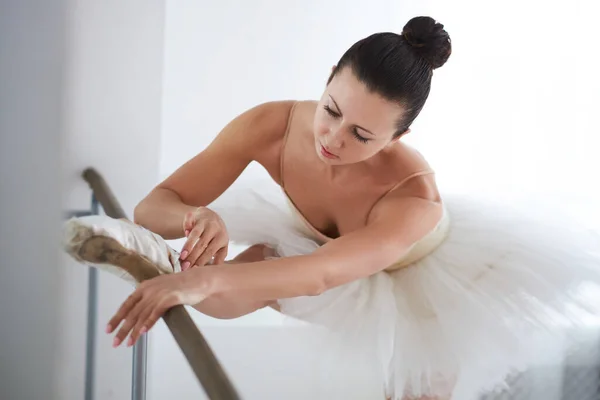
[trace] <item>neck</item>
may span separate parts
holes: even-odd
[[[340,165],[325,165],[325,174],[330,182],[334,185],[345,185],[351,183],[355,183],[362,178],[371,175],[376,168],[376,167],[380,162],[377,154],[369,159],[356,163]]]
[[[357,174],[355,163],[350,165],[325,165],[325,174],[329,182],[334,185],[342,185],[346,184],[350,180],[352,176],[356,176],[356,172]]]
[[[370,158],[356,163],[340,165],[331,165],[325,164],[324,172],[330,182],[335,185],[344,185],[350,183],[355,183],[362,178],[372,178],[374,174],[385,169],[385,167],[389,162],[391,154],[397,151],[399,143],[395,141],[381,150]]]

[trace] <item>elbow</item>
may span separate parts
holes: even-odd
[[[346,258],[339,258],[335,256],[320,254],[312,254],[310,260],[307,260],[307,263],[312,266],[312,279],[310,279],[310,296],[317,296],[322,294],[327,291],[349,283],[360,278],[362,276],[357,274],[353,267]]]
[[[331,288],[327,282],[323,279],[316,279],[318,280],[314,280],[310,286],[307,291],[307,295],[310,296],[318,296],[322,294]]]
[[[324,293],[332,288],[333,287],[326,284],[322,284],[316,288],[316,291],[314,296],[318,296]]]
[[[157,203],[162,196],[161,191],[163,190],[159,187],[156,187],[148,194],[134,207],[133,214],[133,222],[148,229],[155,217],[155,212],[157,207]]]
[[[133,213],[133,222],[136,224],[144,226],[145,207],[146,208],[145,200],[141,200],[134,208]]]
[[[151,220],[153,213],[154,205],[151,203],[154,203],[153,194],[155,192],[151,192],[150,194],[143,199],[134,207],[133,214],[133,222],[138,225],[142,226],[148,229],[151,224]]]
[[[329,290],[337,285],[336,280],[337,282],[336,276],[331,270],[331,268],[323,268],[323,263],[316,262],[312,265],[319,266],[319,264],[321,268],[316,268],[315,272],[310,280],[310,284],[307,291],[309,296],[318,296]]]

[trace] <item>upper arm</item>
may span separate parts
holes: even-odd
[[[327,287],[333,287],[366,277],[383,270],[396,262],[406,255],[413,245],[434,229],[441,219],[443,212],[442,204],[436,200],[437,194],[428,188],[426,184],[421,184],[421,189],[417,189],[413,194],[408,196],[404,193],[392,193],[380,200],[373,209],[365,227],[327,243],[312,255],[320,260],[317,264],[322,265],[326,275]]]
[[[239,176],[251,161],[261,157],[261,152],[272,143],[282,138],[287,126],[288,116],[291,106],[291,102],[271,102],[262,104],[243,113],[227,124],[207,148],[184,164],[158,186],[158,188],[168,189],[176,193],[185,204],[196,206],[205,206],[209,204],[222,194]]]

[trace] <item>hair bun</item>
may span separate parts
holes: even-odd
[[[413,18],[404,26],[402,34],[406,42],[412,46],[419,56],[425,59],[431,65],[432,69],[438,68],[445,64],[451,53],[451,41],[448,33],[444,30],[444,26],[430,17],[421,16]]]

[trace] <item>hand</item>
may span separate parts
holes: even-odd
[[[183,247],[180,258],[182,262],[182,270],[184,271],[195,266],[203,266],[213,260],[213,264],[220,264],[224,263],[228,250],[229,239],[225,224],[218,214],[211,210],[205,207],[200,207],[186,214],[183,223],[183,227],[185,235],[188,239]]]
[[[199,268],[182,273],[162,275],[143,282],[139,286],[127,299],[108,323],[106,332],[111,333],[123,322],[121,327],[114,340],[113,347],[120,345],[131,331],[127,346],[132,346],[141,335],[149,331],[168,309],[177,305],[198,305],[210,295],[212,269],[204,268]]]

